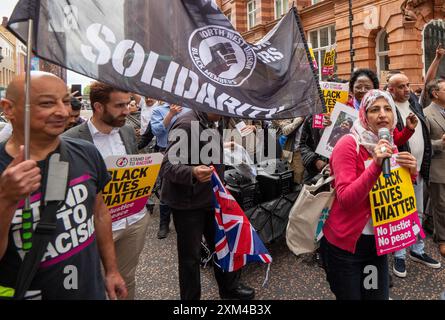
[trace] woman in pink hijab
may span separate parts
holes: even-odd
[[[350,134],[345,136],[339,141],[334,149],[330,160],[331,174],[335,176],[334,185],[337,192],[328,218],[323,228],[324,237],[321,241],[320,248],[329,284],[337,299],[346,300],[387,300],[389,296],[389,280],[387,255],[377,256],[374,232],[372,222],[369,193],[377,181],[382,171],[382,165],[383,159],[391,157],[392,153],[397,153],[397,146],[391,141],[379,140],[378,135],[379,128],[387,128],[393,134],[397,121],[397,115],[394,102],[389,93],[379,90],[370,90],[361,101],[359,118],[354,124]],[[400,152],[397,156],[397,161],[399,165],[408,169],[413,177],[417,175],[416,160],[409,152]],[[364,288],[365,266],[373,266],[377,269],[378,281],[377,289]]]

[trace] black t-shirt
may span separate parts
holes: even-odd
[[[101,272],[99,256],[95,232],[93,210],[96,196],[104,187],[110,179],[103,160],[100,154],[93,144],[85,141],[63,137],[66,147],[69,165],[68,192],[64,207],[57,211],[57,229],[53,238],[49,243],[39,268],[28,292],[25,298],[60,299],[105,299],[105,288]],[[20,201],[9,231],[8,244],[5,255],[0,261],[0,286],[14,288],[16,281],[17,275],[24,256],[21,237],[22,221],[21,217],[24,201]],[[40,200],[43,190],[39,190],[31,195],[31,205],[33,216],[34,230],[40,218]],[[0,175],[13,159],[5,152],[5,144],[0,144]],[[43,171],[46,161],[41,161],[38,164]]]

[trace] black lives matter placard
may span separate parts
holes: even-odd
[[[391,177],[385,178],[382,173],[369,195],[377,250],[378,255],[387,254],[405,248],[415,243],[417,239],[417,234],[424,235],[417,213],[415,195],[410,173],[408,170],[397,165],[394,155],[391,161]]]
[[[108,207],[112,217],[113,222],[138,213],[143,209],[151,193],[154,186],[162,163],[163,155],[159,153],[154,154],[115,156],[107,157],[105,161],[108,170],[112,178],[110,182],[105,187],[103,191],[104,202]]]

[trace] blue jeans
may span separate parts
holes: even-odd
[[[414,189],[415,193],[417,210],[420,223],[422,225],[424,207],[423,209],[423,199],[424,201],[423,192],[424,182],[422,176],[421,178],[420,173],[417,178],[416,184],[414,184]],[[410,247],[411,251],[419,255],[424,255],[424,241],[419,237],[417,242]],[[395,252],[393,257],[405,260],[406,258],[406,249],[402,249]]]
[[[389,300],[389,283],[388,262],[387,255],[377,256],[377,252],[375,242],[375,237],[371,235],[361,235],[356,245],[356,252],[352,253],[341,249],[329,243],[324,236],[320,243],[320,252],[324,269],[325,269],[330,288],[338,300]],[[371,282],[373,283],[372,288],[365,286]],[[374,276],[377,278],[369,278]]]

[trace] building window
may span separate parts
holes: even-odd
[[[254,0],[250,0],[252,1],[248,1],[247,6],[247,14],[248,26],[248,30],[252,29],[256,24],[256,12],[257,8],[256,1]]]
[[[283,15],[286,13],[287,9],[287,0],[275,0],[275,7],[274,5],[275,11],[275,19],[280,19],[282,15]]]
[[[322,65],[325,55],[326,51],[331,50],[336,43],[336,37],[335,24],[330,26],[324,27],[319,29],[313,30],[309,32],[309,42],[311,43],[315,57],[318,67],[319,79],[325,80],[328,76],[322,76]]]
[[[377,75],[380,76],[382,71],[388,71],[389,69],[390,60],[389,55],[389,48],[388,35],[386,31],[385,30],[381,30],[378,34],[376,38],[376,55],[377,59],[376,63],[377,67]]]
[[[316,4],[324,0],[312,0],[312,5]]]
[[[427,24],[424,30],[423,36],[424,44],[424,73],[426,73],[435,57],[436,48],[439,43],[445,46],[445,22],[442,20],[435,20]],[[442,59],[437,73],[437,77],[445,77],[445,59]]]

